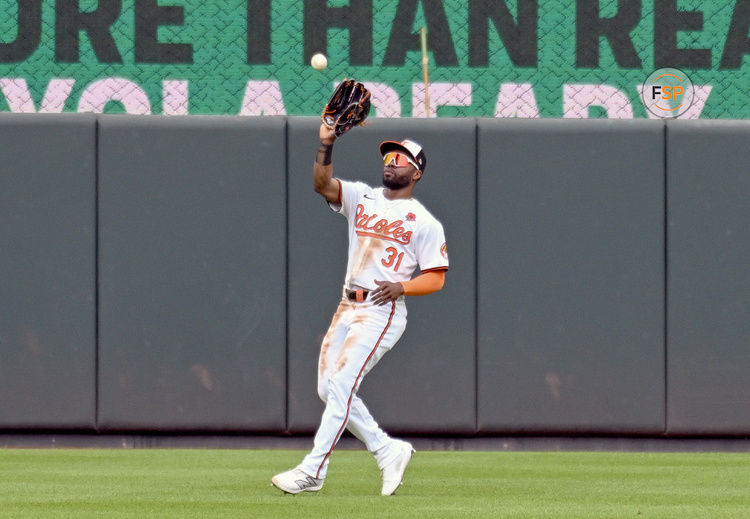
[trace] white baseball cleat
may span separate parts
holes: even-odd
[[[272,478],[272,484],[284,492],[291,494],[297,494],[306,491],[314,492],[321,490],[325,479],[317,479],[311,476],[299,469],[296,468],[291,470],[278,474]]]
[[[413,447],[410,443],[399,440],[399,453],[395,460],[383,468],[381,472],[383,483],[381,494],[385,496],[393,495],[402,483],[405,471],[415,451]]]

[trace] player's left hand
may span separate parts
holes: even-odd
[[[378,288],[371,292],[371,301],[376,305],[381,306],[393,301],[394,301],[404,293],[404,289],[402,284],[397,282],[380,281],[374,280],[378,287]]]

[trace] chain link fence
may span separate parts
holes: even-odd
[[[509,0],[503,1],[407,0],[0,0],[0,112],[124,112],[136,114],[317,115],[338,81],[349,76],[366,83],[373,93],[373,117],[567,117],[652,118],[678,115],[684,118],[750,118],[746,53],[750,53],[750,0]],[[425,83],[419,34],[421,28],[427,28],[429,81]],[[315,52],[326,53],[330,66],[317,72],[308,63]],[[668,68],[671,75],[652,74]]]

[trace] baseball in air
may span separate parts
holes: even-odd
[[[327,67],[328,61],[325,55],[321,53],[317,53],[312,56],[311,61],[311,66],[316,70],[322,70]]]

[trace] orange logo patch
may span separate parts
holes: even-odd
[[[446,259],[448,259],[447,247],[446,243],[443,243],[440,249],[441,255]]]

